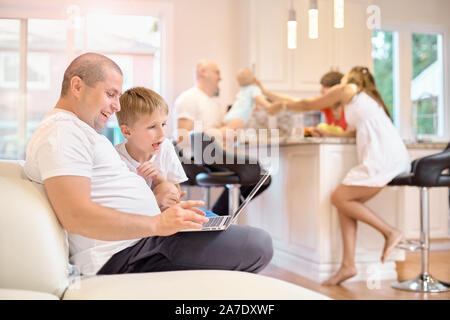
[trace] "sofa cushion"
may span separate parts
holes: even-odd
[[[54,295],[46,293],[26,290],[4,289],[0,289],[0,300],[58,300],[58,297]]]
[[[68,249],[65,231],[61,227],[49,203],[42,185],[29,181],[25,176],[20,162],[0,160],[0,259],[1,263],[0,274],[0,287],[38,291],[55,295],[60,297],[68,284],[67,268],[68,264]]]
[[[176,300],[272,300],[286,300],[290,299],[321,300],[330,299],[325,296],[287,282],[269,277],[245,272],[216,270],[193,270],[189,271],[181,271],[112,275],[105,275],[86,278],[72,284],[65,293],[63,299],[67,300],[92,299],[128,299],[163,300],[167,299]]]

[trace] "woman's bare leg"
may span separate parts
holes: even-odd
[[[345,210],[345,213],[355,219],[367,223],[385,236],[385,244],[381,259],[384,264],[387,257],[399,242],[401,242],[404,237],[403,233],[399,230],[389,225],[364,204],[364,203],[372,198],[381,191],[384,187],[372,187],[350,186],[340,185],[337,190],[345,201],[340,205],[342,210]]]
[[[382,190],[382,187],[369,187],[340,185],[333,193],[332,198],[332,202],[338,210],[341,224],[341,229],[343,241],[344,256],[340,270],[332,277],[322,284],[327,285],[336,285],[349,278],[356,275],[356,268],[354,263],[354,259],[356,242],[356,221],[361,221],[370,225],[383,234],[385,238],[385,245],[382,256],[382,263],[386,258],[394,247],[402,240],[403,236],[402,232],[390,226],[363,203],[372,198]]]
[[[333,285],[337,285],[346,280],[356,275],[357,271],[355,264],[355,258],[356,237],[357,225],[356,220],[338,211],[340,224],[341,228],[341,233],[343,241],[343,259],[341,263],[341,266],[337,273],[327,280],[321,284],[327,286]]]

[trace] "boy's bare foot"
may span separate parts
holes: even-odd
[[[404,235],[402,231],[395,229],[385,240],[385,247],[384,245],[383,253],[381,259],[382,263],[384,263],[391,252],[404,238]]]
[[[329,279],[323,282],[322,283],[321,285],[327,286],[331,286],[338,285],[344,281],[350,278],[355,276],[357,274],[357,270],[356,267],[349,267],[341,266],[341,267],[335,275],[334,275]]]

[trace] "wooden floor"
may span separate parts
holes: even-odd
[[[328,287],[322,286],[318,283],[288,271],[279,268],[271,264],[260,274],[276,278],[296,284],[334,299],[343,300],[428,300],[450,300],[450,292],[438,293],[417,293],[392,289],[389,285],[394,281],[381,281],[375,284],[368,284],[366,281],[362,282],[345,282],[339,286]],[[436,278],[442,281],[450,282],[450,250],[445,251],[432,251],[430,254],[430,273]],[[415,277],[420,272],[420,253],[407,253],[405,261],[397,262],[397,273],[400,281]]]

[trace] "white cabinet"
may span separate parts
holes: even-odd
[[[295,2],[299,28],[298,27],[299,35],[297,49],[291,50],[294,56],[292,68],[294,71],[294,75],[291,90],[310,91],[318,91],[319,87],[319,82],[322,75],[330,71],[330,69],[338,69],[334,54],[335,48],[333,20],[333,1],[325,0],[318,1],[319,15],[319,35],[318,39],[310,39],[308,35],[308,17],[309,1],[299,0]]]
[[[338,68],[342,72],[348,72],[353,66],[366,66],[373,70],[373,61],[371,55],[372,48],[371,43],[372,30],[368,29],[367,24],[368,16],[366,12],[367,8],[370,4],[370,1],[362,0],[345,0],[345,20],[343,29],[333,29],[334,52],[332,52],[333,59],[333,65]],[[324,1],[327,2],[332,3],[332,1]]]
[[[250,38],[250,63],[255,69],[256,74],[265,85],[273,90],[286,90],[290,88],[292,75],[292,53],[287,48],[287,30],[286,22],[288,18],[288,1],[284,0],[279,1],[267,0],[251,0],[250,8],[249,12],[250,16],[251,31]]]
[[[343,29],[335,29],[333,25],[333,0],[318,0],[319,18],[319,39],[308,39],[308,18],[309,0],[293,0],[293,5],[296,12],[298,27],[297,49],[287,49],[287,28],[288,12],[290,4],[290,0],[251,0],[249,13],[250,17],[250,59],[249,64],[253,66],[258,77],[268,89],[289,92],[317,92],[320,86],[319,81],[322,75],[332,69],[346,73],[352,67],[357,65],[372,66],[371,51],[371,32],[366,25],[367,16],[366,9],[369,4],[369,0],[345,0],[345,25]]]

